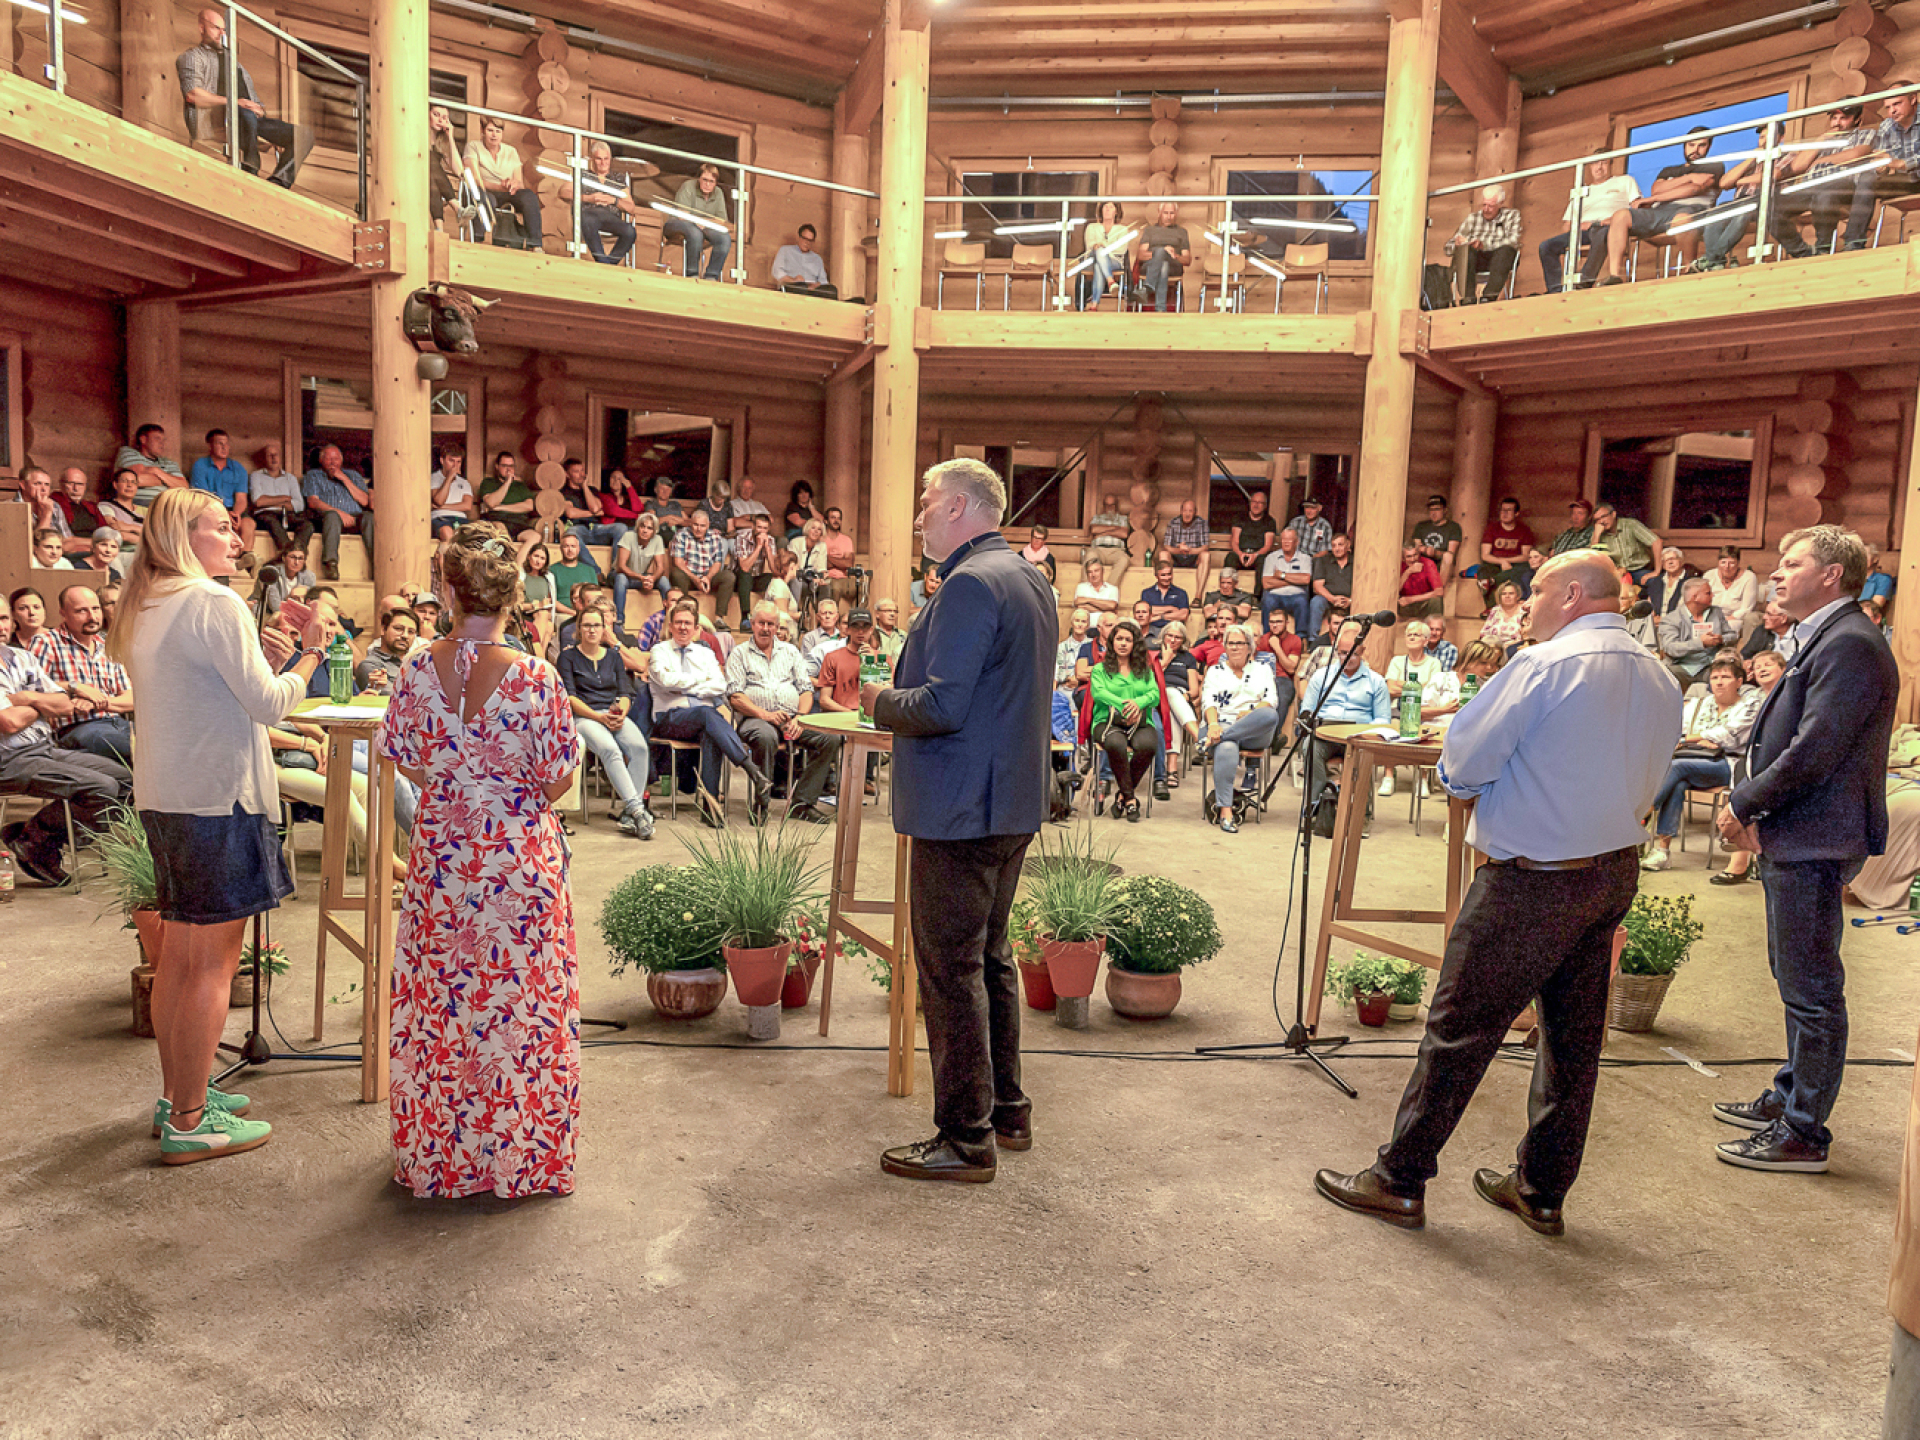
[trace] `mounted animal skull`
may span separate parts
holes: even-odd
[[[411,293],[404,315],[404,332],[419,351],[436,350],[443,353],[470,356],[480,350],[475,331],[478,315],[499,301],[478,300],[467,292],[440,282]]]

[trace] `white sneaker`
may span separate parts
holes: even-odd
[[[1430,797],[1429,781],[1423,777],[1420,782],[1419,789],[1420,798],[1424,800]]]
[[[1395,794],[1396,785],[1394,772],[1389,768],[1382,778],[1377,788],[1377,795],[1383,797],[1389,797]]]
[[[1671,859],[1669,853],[1665,850],[1655,847],[1641,860],[1641,867],[1644,871],[1655,872],[1671,868]]]

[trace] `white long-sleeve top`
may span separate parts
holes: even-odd
[[[134,758],[134,802],[139,809],[198,816],[229,816],[237,803],[245,814],[278,817],[279,793],[266,727],[282,720],[305,694],[306,682],[298,673],[275,675],[266,660],[245,602],[232,590],[208,580],[190,580],[164,593],[134,618],[133,646],[125,668],[141,704]]]
[[[726,692],[726,679],[714,651],[704,640],[696,639],[684,647],[669,639],[657,643],[650,652],[648,683],[655,716],[694,704],[721,705]]]
[[[1713,607],[1720,609],[1728,620],[1737,627],[1758,605],[1758,579],[1751,569],[1743,567],[1734,581],[1725,582],[1716,567],[1704,576],[1709,583]]]

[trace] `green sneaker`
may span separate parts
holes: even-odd
[[[244,1116],[250,1108],[250,1098],[241,1094],[223,1092],[209,1085],[204,1103],[208,1108],[221,1110],[230,1115]],[[156,1101],[153,1114],[152,1137],[158,1139],[162,1134],[162,1128],[169,1118],[171,1111],[170,1103],[163,1097]]]
[[[164,1124],[161,1142],[161,1160],[166,1165],[182,1165],[242,1152],[264,1145],[271,1138],[272,1128],[269,1123],[244,1120],[210,1106],[202,1115],[200,1126],[190,1131],[177,1131],[169,1121]]]

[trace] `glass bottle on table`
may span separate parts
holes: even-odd
[[[1410,679],[1404,685],[1399,701],[1398,734],[1403,740],[1418,740],[1421,730],[1421,712],[1423,701],[1423,689],[1417,681]]]
[[[352,650],[344,635],[335,635],[327,653],[327,666],[329,686],[329,701],[334,704],[345,704],[353,698],[352,672],[353,662]]]
[[[890,676],[884,657],[874,652],[868,652],[861,657],[859,679],[861,694],[860,714],[863,722],[870,725],[874,723],[866,692],[869,685],[887,686],[890,681]]]

